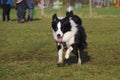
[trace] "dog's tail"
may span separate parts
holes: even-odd
[[[81,25],[82,25],[82,21],[81,18],[73,13],[73,9],[70,5],[67,9],[66,13],[66,17],[71,17],[74,21],[76,24]]]
[[[74,15],[73,10],[73,9],[70,5],[67,9],[66,14],[67,17],[72,17]]]

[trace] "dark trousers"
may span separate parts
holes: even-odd
[[[24,0],[20,3],[16,4],[17,6],[17,13],[18,21],[22,21],[20,20],[25,19],[26,8],[26,4]]]
[[[8,22],[10,20],[10,16],[11,6],[7,4],[3,4],[2,7],[3,8],[2,19],[4,21],[7,19]]]

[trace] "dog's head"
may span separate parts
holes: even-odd
[[[54,39],[58,42],[62,42],[63,35],[67,32],[71,30],[70,21],[69,23],[69,18],[67,17],[58,17],[57,14],[54,14],[52,17],[52,28]]]

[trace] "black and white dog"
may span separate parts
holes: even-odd
[[[57,14],[54,14],[52,17],[52,28],[53,36],[56,42],[58,51],[58,64],[62,64],[63,62],[63,50],[66,49],[65,58],[68,59],[70,55],[71,51],[72,52],[76,55],[78,60],[78,64],[82,64],[81,63],[80,53],[87,47],[86,36],[86,34],[84,29],[82,25],[82,20],[76,15],[74,15],[74,14],[71,7],[70,6],[67,10],[66,15],[65,17],[58,17]]]

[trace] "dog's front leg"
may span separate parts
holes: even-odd
[[[68,48],[65,54],[65,58],[68,59],[70,55],[71,51],[72,53],[73,47],[72,46]]]
[[[58,60],[57,64],[62,64],[63,62],[63,57],[62,59],[63,51],[63,47],[61,43],[59,43],[57,44],[58,52]]]

